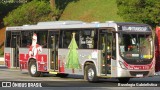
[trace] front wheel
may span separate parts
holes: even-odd
[[[36,61],[31,61],[29,64],[29,74],[33,77],[39,77],[41,74],[41,72],[37,71],[37,66]]]
[[[88,80],[86,81],[93,82],[97,82],[98,80],[98,79],[95,66],[92,64],[88,65],[85,67],[85,74],[84,77]]]

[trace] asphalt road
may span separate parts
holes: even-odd
[[[54,88],[57,90],[77,90],[81,89],[86,90],[106,90],[114,90],[115,87],[115,90],[122,90],[120,89],[127,90],[133,90],[137,89],[146,90],[160,90],[160,76],[149,77],[143,78],[133,78],[128,82],[130,83],[119,83],[117,79],[99,79],[101,80],[97,83],[90,83],[83,80],[83,76],[74,75],[70,75],[66,78],[63,78],[57,77],[54,75],[50,75],[46,74],[42,77],[32,77],[26,72],[22,72],[19,70],[13,69],[15,70],[11,69],[1,68],[0,66],[0,86],[1,88],[0,89],[6,90],[4,89],[9,90],[9,88],[5,87],[6,88],[2,88],[2,83],[4,84],[3,86],[7,85],[3,83],[10,82],[12,87],[15,87],[10,89],[21,90],[22,88],[20,87],[30,87],[30,90],[34,89],[49,90]],[[27,89],[29,88],[23,88],[23,90]],[[22,84],[20,85],[18,87],[18,84]],[[32,88],[33,87],[35,88]]]

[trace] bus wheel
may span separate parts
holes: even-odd
[[[39,77],[41,74],[41,72],[37,71],[37,65],[35,61],[31,61],[29,64],[29,74],[33,77]]]
[[[60,73],[56,74],[57,78],[58,77],[64,78],[68,76],[68,74]]]
[[[119,82],[121,83],[125,83],[129,82],[130,78],[118,78]]]
[[[92,64],[88,65],[85,67],[85,73],[84,78],[85,78],[90,82],[97,82],[98,80],[98,79],[95,66]]]

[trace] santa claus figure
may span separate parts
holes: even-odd
[[[32,44],[29,49],[29,55],[30,59],[31,57],[36,59],[38,54],[38,52],[42,52],[42,47],[41,46],[37,44],[37,36],[34,32],[32,39]]]

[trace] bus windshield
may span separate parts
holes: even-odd
[[[125,61],[126,59],[129,62],[133,62],[137,60],[140,60],[136,62],[143,62],[143,60],[151,61],[153,57],[153,44],[152,35],[150,34],[130,34],[120,33],[119,36],[120,54],[122,58],[124,58]],[[129,61],[130,60],[135,60],[133,61]]]

